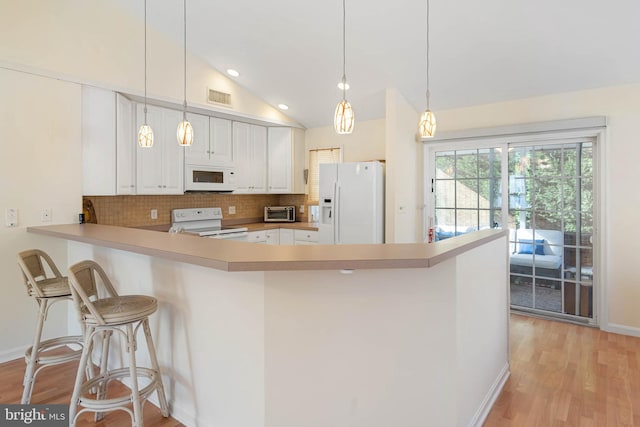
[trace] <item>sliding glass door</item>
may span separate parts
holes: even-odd
[[[509,268],[511,303],[513,309],[591,322],[593,318],[594,256],[594,140],[581,139],[530,144],[505,142],[494,144],[484,142],[481,146],[470,148],[468,144],[462,149],[447,147],[430,149],[429,161],[432,166],[430,207],[425,223],[433,225],[435,241],[486,228],[509,228]]]

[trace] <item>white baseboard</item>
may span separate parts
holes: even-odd
[[[23,359],[28,346],[20,347],[12,349],[0,351],[0,363],[4,363],[18,359]]]
[[[640,337],[640,328],[617,324],[609,323],[605,325],[601,325],[601,329],[607,332],[637,337]]]
[[[501,392],[510,374],[509,364],[506,363],[495,380],[474,416],[470,421],[469,426],[476,427],[481,427],[486,419],[494,404]]]

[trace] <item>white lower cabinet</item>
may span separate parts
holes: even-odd
[[[286,229],[283,228],[279,229],[279,239],[280,245],[294,245],[294,230],[292,229]]]
[[[300,230],[294,230],[294,245],[305,245],[318,244],[318,231]]]
[[[266,243],[272,245],[279,245],[280,243],[280,231],[279,229],[276,229],[272,230],[267,230],[265,234],[266,234]]]
[[[247,241],[250,243],[258,243],[274,245],[310,245],[318,243],[318,231],[300,230],[280,228],[281,229],[276,229],[256,231],[249,231]]]
[[[248,243],[261,243],[266,244],[267,242],[267,238],[266,233],[263,229],[263,231],[256,231],[248,232],[247,239]]]

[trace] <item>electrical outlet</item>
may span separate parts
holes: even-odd
[[[43,208],[41,212],[41,222],[51,222],[52,220],[52,209],[50,208]]]
[[[236,207],[234,206],[229,206],[228,210],[228,214],[231,215],[237,214],[236,213]]]
[[[5,213],[5,221],[6,227],[16,227],[18,224],[18,209],[16,208],[6,208]]]
[[[302,215],[305,211],[305,205],[300,205],[299,209],[299,213],[302,213]]]
[[[158,214],[157,209],[151,209],[150,214],[151,219],[156,220],[158,218]]]

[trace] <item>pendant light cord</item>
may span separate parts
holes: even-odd
[[[187,54],[186,49],[187,31],[186,27],[187,23],[186,10],[186,0],[183,0],[184,16],[184,102],[183,107],[184,105],[183,118],[186,122],[186,112],[187,106],[186,95],[187,79],[186,68]]]
[[[429,103],[430,98],[429,83],[429,62],[430,64],[429,56],[429,52],[430,40],[429,36],[430,30],[430,4],[429,0],[426,1],[427,9],[427,20],[426,24],[427,28],[426,37],[426,90],[427,110],[431,109]]]
[[[346,8],[345,4],[346,0],[343,0],[343,37],[343,74],[342,78],[343,92],[343,100],[346,100],[346,84],[347,86],[346,79]]]
[[[145,22],[144,27],[144,82],[144,96],[145,100],[144,111],[144,124],[147,125],[147,0],[144,0],[144,18]]]

